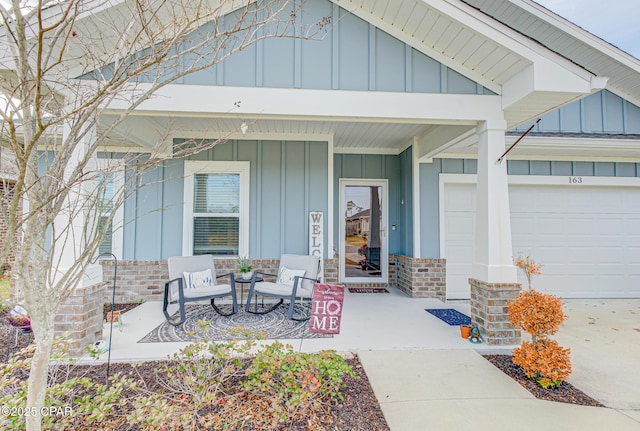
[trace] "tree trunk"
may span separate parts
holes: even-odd
[[[41,413],[45,403],[45,398],[48,380],[48,367],[51,354],[54,330],[53,319],[49,314],[41,322],[41,316],[32,321],[36,343],[36,347],[31,365],[28,383],[27,411],[36,413],[36,415],[31,414],[26,417],[26,425],[27,431],[40,431],[42,426],[42,417]]]

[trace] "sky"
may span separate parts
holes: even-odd
[[[533,0],[557,14],[637,58],[640,58],[640,11],[640,0]]]

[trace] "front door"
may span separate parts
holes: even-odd
[[[382,283],[388,283],[388,238],[387,234],[388,214],[388,180],[350,179],[340,179],[340,266],[340,282]]]

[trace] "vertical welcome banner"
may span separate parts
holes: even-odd
[[[318,277],[322,282],[324,271],[324,245],[323,212],[313,211],[309,213],[309,255],[316,256],[320,259],[320,265]]]
[[[309,332],[327,334],[339,334],[344,297],[344,286],[320,283],[316,283],[314,287]]]

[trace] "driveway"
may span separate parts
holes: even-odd
[[[569,379],[572,384],[609,407],[626,410],[640,421],[640,299],[628,300],[565,300],[565,312],[568,318],[555,337],[561,345],[571,348],[573,372]]]
[[[571,348],[573,372],[568,381],[589,395],[605,404],[607,408],[578,406],[535,399],[532,395],[480,356],[485,352],[508,353],[509,349],[497,349],[484,345],[477,345],[476,351],[443,349],[359,351],[360,358],[392,431],[412,431],[422,429],[450,429],[484,431],[533,431],[541,429],[560,431],[572,430],[589,431],[613,430],[618,431],[634,431],[640,429],[640,306],[640,300],[566,300],[565,311],[568,318],[556,337],[563,346]]]

